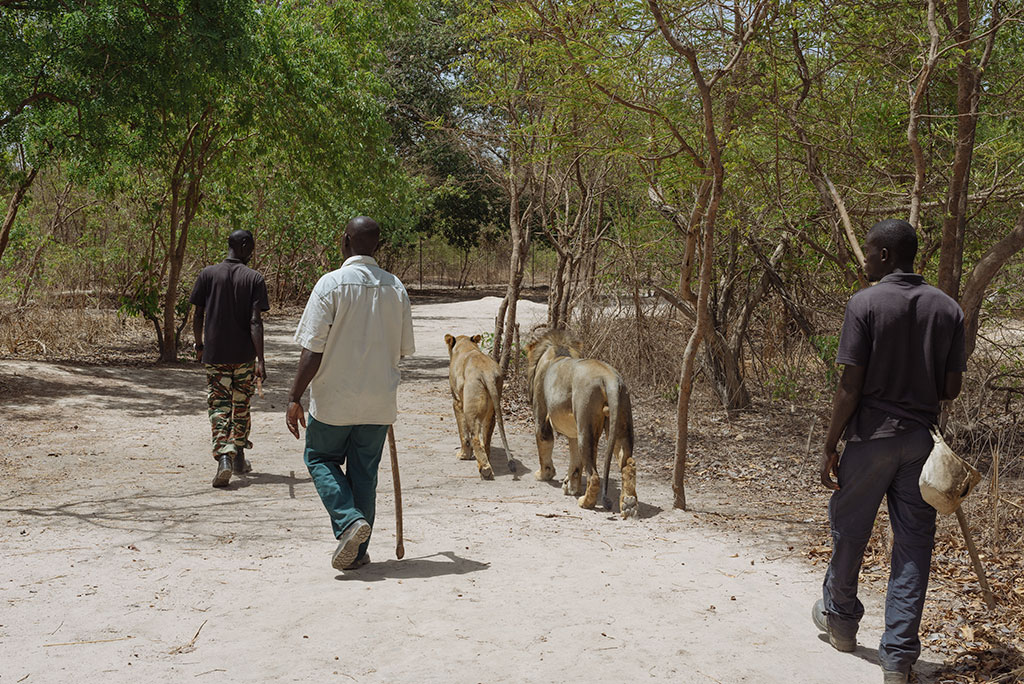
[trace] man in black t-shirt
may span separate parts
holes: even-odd
[[[254,380],[265,380],[263,327],[261,312],[269,309],[267,289],[262,275],[246,266],[253,253],[256,243],[248,230],[236,230],[228,237],[228,255],[224,262],[204,268],[197,279],[189,300],[196,308],[193,326],[197,359],[205,364],[208,383],[208,413],[212,429],[213,455],[219,466],[213,481],[213,487],[226,487],[233,472],[238,475],[251,471],[251,464],[245,459],[244,450],[253,446],[249,440],[250,424],[250,400],[254,390]]]
[[[823,585],[823,598],[815,603],[811,617],[835,649],[852,652],[856,647],[856,633],[865,609],[857,597],[858,573],[882,497],[886,495],[893,536],[890,576],[885,605],[885,630],[878,650],[886,684],[904,684],[921,651],[919,631],[934,541],[936,511],[921,498],[918,479],[933,444],[929,429],[937,423],[941,402],[958,396],[966,367],[963,314],[957,302],[912,272],[918,237],[909,222],[888,219],[872,226],[865,241],[865,273],[876,285],[856,293],[847,305],[836,362],[845,366],[835,398],[820,467],[821,484],[834,491],[828,506],[834,549]],[[847,442],[840,459],[836,449],[842,435]]]

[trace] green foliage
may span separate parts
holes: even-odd
[[[778,366],[771,366],[768,370],[768,376],[766,385],[771,399],[775,400],[796,401],[800,396],[799,375],[792,372],[792,369]]]
[[[492,353],[494,346],[494,334],[491,332],[481,332],[481,342],[478,344],[481,350],[488,355]]]
[[[826,379],[829,390],[833,390],[837,387],[840,376],[838,365],[836,363],[836,359],[838,351],[839,339],[839,335],[816,335],[811,337],[811,342],[820,360],[826,369]]]

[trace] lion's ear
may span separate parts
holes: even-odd
[[[455,343],[455,338],[450,334],[446,334],[444,338],[447,346],[451,350]]]
[[[475,344],[479,344],[482,340],[482,335],[478,334],[471,337],[471,341]]]

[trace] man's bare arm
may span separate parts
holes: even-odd
[[[204,307],[196,305],[193,320],[193,331],[195,344],[196,360],[200,361],[202,357],[205,311]]]
[[[306,427],[304,410],[301,404],[302,396],[321,365],[323,354],[312,352],[304,347],[299,360],[299,365],[288,396],[289,401],[286,412],[286,423],[290,432],[298,439],[299,435],[298,426]]]
[[[250,322],[250,334],[256,353],[255,375],[262,380],[266,380],[266,374],[264,354],[264,327],[260,310],[254,308],[252,314]]]
[[[834,398],[831,417],[820,464],[820,478],[823,485],[830,489],[836,490],[840,487],[833,478],[837,473],[839,458],[837,451],[838,442],[846,426],[859,404],[866,374],[866,367],[845,365],[839,385]]]
[[[962,388],[963,373],[958,371],[956,372],[946,372],[945,379],[944,391],[942,399],[951,401],[958,396]]]

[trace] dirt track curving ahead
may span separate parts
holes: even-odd
[[[536,454],[531,425],[509,422],[509,437],[520,477],[510,476],[501,446],[494,447],[495,482],[480,481],[474,462],[456,460],[458,438],[449,400],[444,333],[476,333],[492,327],[497,299],[414,305],[418,354],[405,362],[397,432],[405,508],[406,558],[396,562],[390,465],[383,459],[371,566],[341,575],[328,564],[334,545],[325,513],[302,463],[300,445],[285,431],[283,402],[298,356],[290,337],[295,321],[276,318],[268,327],[268,395],[254,400],[253,473],[223,490],[212,489],[202,370],[196,365],[132,368],[0,361],[0,375],[9,389],[0,406],[0,684],[20,682],[543,682],[614,681],[846,683],[881,681],[874,650],[880,633],[880,597],[869,595],[857,653],[844,655],[830,649],[810,623],[810,605],[819,593],[821,573],[767,541],[711,528],[702,520],[700,492],[689,495],[696,513],[672,510],[670,486],[639,467],[640,521],[624,521],[604,511],[581,511],[556,483],[535,482]],[[554,453],[560,479],[568,458],[563,440]],[[543,316],[541,306],[522,302],[520,316]],[[927,673],[939,658],[926,654],[918,667]]]

